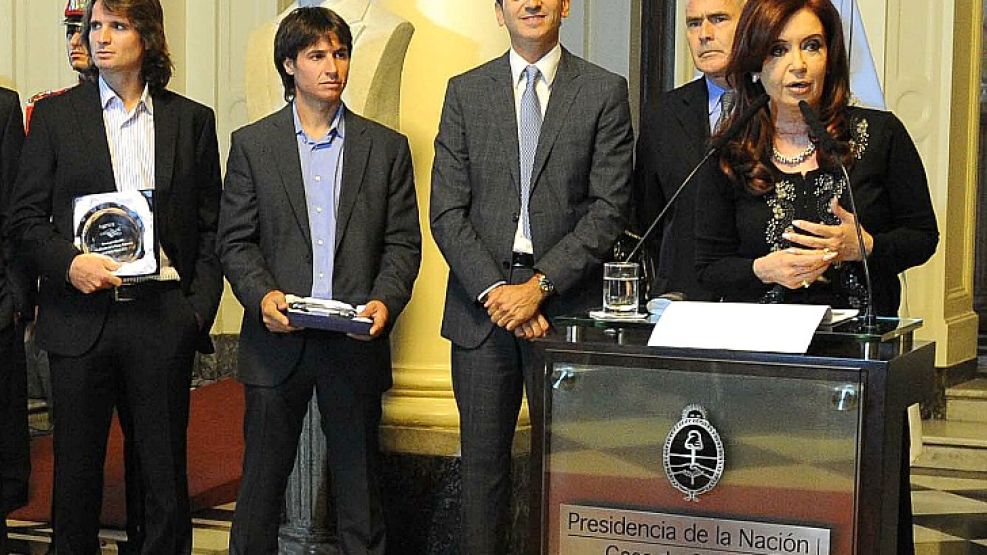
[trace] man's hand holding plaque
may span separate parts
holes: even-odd
[[[153,201],[153,191],[129,191],[87,195],[76,198],[73,212],[75,223],[75,244],[87,258],[79,263],[85,265],[86,272],[77,272],[80,276],[80,283],[89,287],[105,283],[98,278],[100,264],[96,263],[97,258],[113,261],[115,268],[103,262],[102,268],[121,278],[155,275],[159,270],[158,250],[154,224]],[[70,279],[76,287],[85,292],[73,279],[70,270]],[[86,255],[102,255],[92,258]],[[83,280],[82,275],[89,276]]]
[[[273,333],[288,333],[299,330],[299,328],[292,327],[285,313],[288,309],[288,302],[284,293],[278,290],[272,290],[265,295],[261,302],[261,312],[263,323],[268,330]]]
[[[117,287],[122,284],[122,279],[113,273],[120,268],[120,264],[107,256],[91,253],[87,254],[80,254],[73,259],[68,272],[68,278],[71,284],[82,293],[89,294],[99,290]]]

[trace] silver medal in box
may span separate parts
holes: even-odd
[[[156,274],[159,269],[157,242],[155,233],[153,205],[153,190],[117,192],[86,195],[75,199],[73,212],[75,225],[75,245],[84,253],[92,253],[104,255],[122,264],[115,274],[121,277],[136,277]]]

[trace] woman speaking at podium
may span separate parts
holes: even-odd
[[[735,120],[766,93],[770,102],[746,122],[732,121],[740,130],[722,149],[718,172],[713,166],[700,184],[696,218],[696,256],[699,281],[724,300],[745,302],[824,304],[839,308],[864,308],[867,292],[849,190],[840,163],[847,169],[861,224],[862,241],[868,257],[873,285],[874,311],[883,316],[896,316],[900,298],[899,272],[928,261],[936,249],[938,232],[923,165],[911,138],[900,121],[891,113],[851,107],[848,62],[839,14],[829,0],[761,0],[747,3],[739,21],[728,76],[736,91]],[[798,104],[803,100],[816,115],[830,141],[814,136]]]
[[[724,300],[746,302],[826,304],[838,308],[863,308],[868,298],[862,257],[865,251],[872,278],[873,313],[895,317],[900,301],[899,273],[928,260],[935,251],[939,235],[921,157],[901,122],[891,113],[851,107],[848,62],[839,14],[829,0],[759,0],[747,2],[738,24],[728,76],[737,93],[731,124],[739,131],[722,149],[718,172],[714,167],[700,184],[696,218],[696,262],[700,282]],[[914,554],[909,488],[908,429],[903,434],[897,553]],[[770,100],[745,123],[742,116],[766,93]],[[854,218],[859,217],[860,239]]]

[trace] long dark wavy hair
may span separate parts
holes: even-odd
[[[131,21],[141,38],[144,50],[141,71],[141,77],[151,92],[159,92],[165,89],[173,73],[173,66],[164,30],[164,20],[163,11],[159,0],[91,0],[87,4],[83,22],[82,34],[85,46],[90,55],[90,68],[89,75],[93,78],[98,77],[98,69],[94,64],[89,40],[93,7],[96,1],[101,1],[107,11],[125,17]]]
[[[836,139],[839,146],[838,155],[847,166],[851,163],[847,109],[850,97],[849,69],[840,16],[830,0],[756,0],[747,2],[738,23],[730,61],[726,71],[727,79],[737,92],[734,115],[743,113],[765,90],[762,84],[753,80],[752,74],[760,71],[770,55],[772,47],[791,18],[799,11],[807,9],[818,17],[823,26],[827,51],[826,73],[823,91],[816,109],[823,124]],[[769,163],[775,130],[770,113],[763,109],[722,149],[720,161],[721,170],[734,182],[754,194],[764,194],[773,190],[775,182]],[[816,157],[821,168],[831,169],[836,167],[834,155],[819,150]]]

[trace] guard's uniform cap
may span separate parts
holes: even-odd
[[[64,16],[65,18],[63,22],[66,25],[81,25],[85,10],[86,0],[68,0],[64,12]]]

